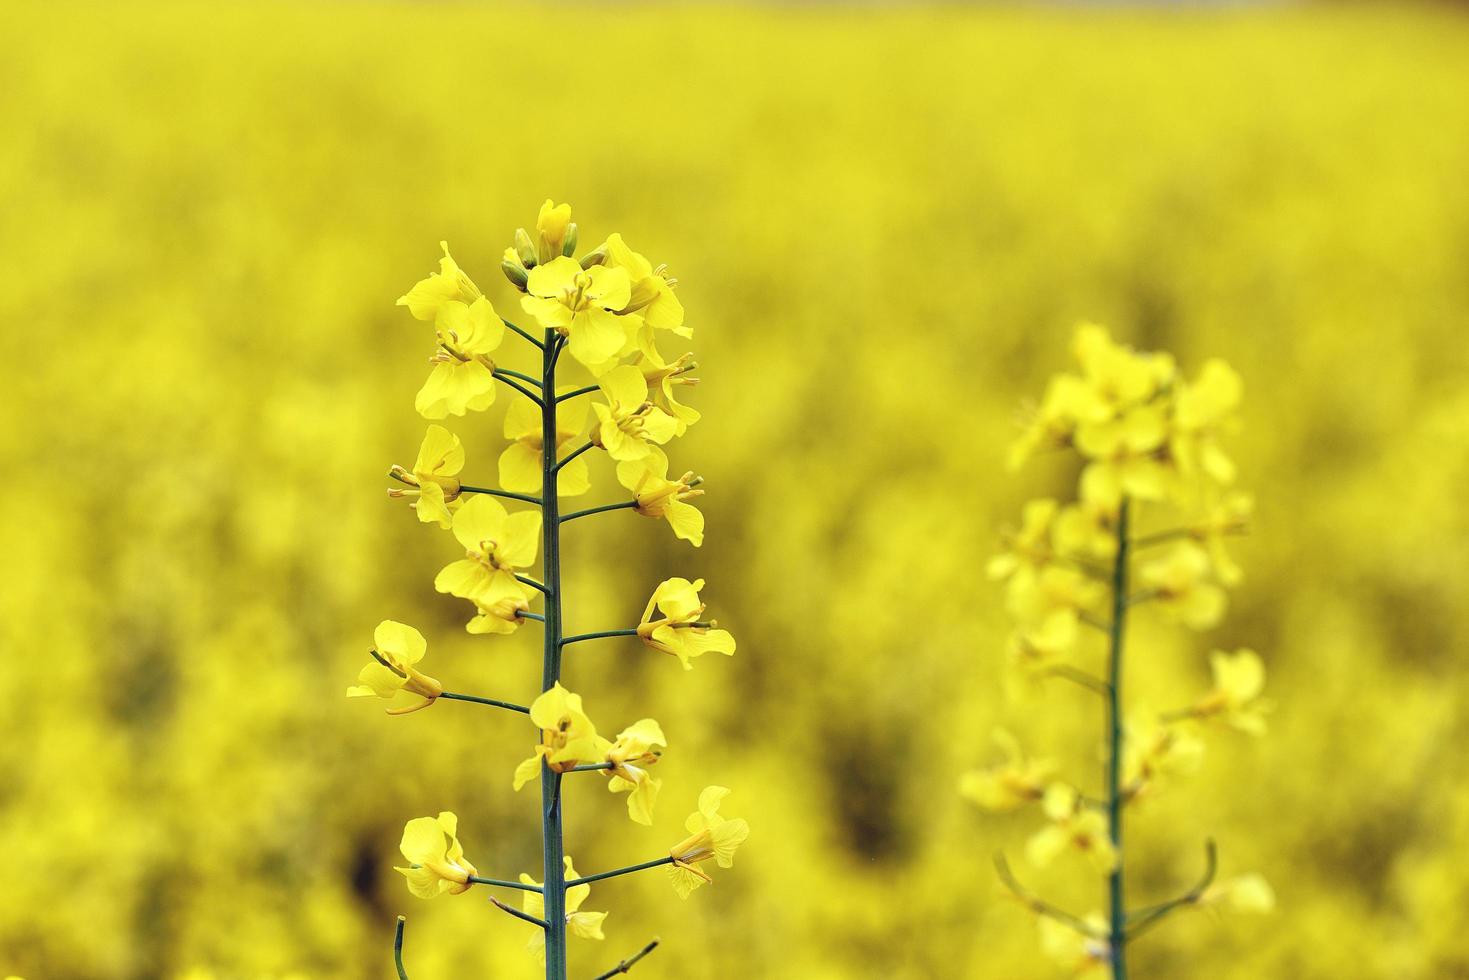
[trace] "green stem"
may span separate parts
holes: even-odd
[[[615,768],[616,764],[611,762],[596,763],[584,764],[573,767],[569,772],[580,772],[609,770]]]
[[[628,508],[633,508],[638,506],[636,499],[628,501],[591,508],[574,512],[559,519],[562,524],[580,518],[596,514]]]
[[[542,479],[543,582],[546,587],[543,656],[543,692],[552,689],[560,680],[562,627],[562,607],[559,500],[557,490],[556,448],[558,444],[556,401],[551,395],[556,389],[556,361],[560,347],[556,332],[548,329],[544,334],[541,390],[549,395],[542,404]],[[542,764],[541,783],[546,970],[546,980],[567,980],[566,892],[560,774]]]
[[[558,471],[575,458],[593,448],[596,444],[589,441],[562,459],[556,464],[555,469]]]
[[[674,859],[670,855],[661,858],[639,864],[576,879],[566,882],[567,887],[576,886],[657,867],[673,863]]]
[[[402,980],[408,980],[408,976],[403,962],[402,951],[406,918],[400,914],[397,918],[394,943],[394,960],[398,976]]]
[[[525,706],[500,700],[449,692],[445,691],[437,696],[443,699],[455,700],[497,707],[519,713],[528,714],[530,709]]]
[[[537,378],[521,372],[509,369],[501,368],[496,368],[496,373],[520,380],[532,385],[539,387],[541,381]]]
[[[498,908],[515,917],[548,931],[547,922],[511,906],[503,902],[497,898],[491,897],[490,901]]]
[[[658,947],[660,940],[654,939],[636,954],[622,961],[615,967],[599,975],[594,980],[606,980],[619,974],[625,974],[629,972],[632,966],[651,953]]]
[[[1129,502],[1125,497],[1120,503],[1117,530],[1117,547],[1112,576],[1112,611],[1109,636],[1107,691],[1107,742],[1106,805],[1110,840],[1116,853],[1117,864],[1108,879],[1109,905],[1109,939],[1113,980],[1126,980],[1127,975],[1125,950],[1127,925],[1124,886],[1123,847],[1123,806],[1125,801],[1120,789],[1123,751],[1122,703],[1123,654],[1127,605],[1129,546]]]
[[[562,647],[575,643],[591,640],[605,638],[634,636],[638,635],[638,631],[634,629],[621,629],[617,630],[602,631],[583,634],[579,634],[564,638],[561,642]]]
[[[502,370],[496,369],[493,373],[494,377],[511,388],[515,390],[534,403],[543,408],[545,404],[541,398],[505,374]]]
[[[461,485],[460,492],[467,493],[482,494],[520,501],[540,505],[541,498],[525,494],[489,488]]]
[[[502,317],[502,323],[508,328],[535,346],[544,350],[544,346],[541,341],[536,339],[526,331],[510,321]]]
[[[600,389],[600,385],[588,385],[558,396],[554,399],[558,403],[581,395],[595,392]]]
[[[533,892],[542,892],[542,887],[515,881],[487,878],[473,875],[468,878],[471,883],[489,885]]]
[[[548,588],[542,583],[528,576],[517,573],[514,577],[524,584],[528,585],[546,595],[550,594]],[[539,497],[535,502],[539,504]]]

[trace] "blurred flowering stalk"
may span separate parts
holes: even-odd
[[[371,657],[348,696],[391,699],[388,715],[407,715],[448,699],[526,714],[538,736],[533,752],[512,774],[514,790],[536,781],[540,787],[543,852],[540,880],[524,872],[516,879],[483,877],[466,856],[456,815],[449,811],[408,821],[401,844],[409,890],[420,898],[463,894],[477,884],[521,892],[520,909],[491,897],[495,906],[533,927],[529,948],[544,961],[546,980],[567,977],[567,933],[600,941],[605,912],[583,910],[594,881],[663,866],[682,897],[710,878],[703,863],[729,867],[748,830],[745,821],[720,815],[724,787],[705,788],[685,826],[689,835],[654,860],[582,877],[564,850],[562,780],[569,774],[605,778],[610,791],[625,794],[628,817],[650,827],[661,781],[650,772],[668,743],[657,720],[641,718],[610,739],[599,734],[580,697],[562,685],[562,652],[573,643],[631,636],[690,667],[693,659],[707,652],[734,654],[734,638],[704,616],[703,579],[668,578],[654,591],[639,622],[623,628],[566,636],[562,628],[561,531],[571,521],[624,509],[668,522],[676,537],[701,545],[704,518],[690,501],[704,493],[692,471],[672,478],[663,445],[684,433],[700,414],[677,399],[697,365],[688,353],[667,361],[657,349],[659,340],[692,337],[671,279],[615,235],[578,259],[570,206],[546,202],[540,210],[534,238],[521,228],[501,266],[539,330],[526,330],[505,319],[445,250],[439,268],[399,300],[416,319],[433,324],[432,368],[415,401],[420,414],[435,421],[489,408],[503,385],[514,401],[505,415],[498,489],[462,483],[467,454],[459,437],[438,423],[429,425],[413,467],[393,466],[389,475],[403,485],[388,495],[409,501],[419,521],[450,532],[464,554],[437,574],[435,588],[471,603],[470,634],[509,635],[531,620],[544,630],[542,691],[529,705],[450,691],[419,668],[428,646],[418,629],[389,620],[378,625]],[[587,455],[596,449],[607,455],[629,497],[563,515],[560,498],[587,494],[591,485]],[[533,350],[540,362],[528,371],[511,370],[496,359],[507,339]],[[603,975],[623,973],[656,946],[656,940]],[[403,923],[400,917],[394,952],[402,976]],[[586,383],[561,383],[573,371]],[[540,550],[541,574],[531,577]]]
[[[1060,777],[1054,761],[1028,756],[1010,732],[995,733],[1004,761],[962,777],[961,793],[996,813],[1037,805],[1046,823],[1024,848],[1028,862],[1042,867],[1067,851],[1078,855],[1107,882],[1107,911],[1078,916],[1033,895],[1019,883],[1002,854],[995,863],[1012,894],[1039,916],[1044,949],[1078,972],[1096,971],[1126,978],[1126,944],[1182,908],[1225,904],[1242,910],[1268,911],[1275,902],[1270,887],[1258,874],[1217,882],[1214,844],[1205,842],[1205,869],[1197,884],[1167,902],[1128,910],[1125,900],[1124,820],[1128,807],[1141,804],[1169,778],[1195,769],[1202,754],[1201,730],[1216,725],[1257,736],[1265,733],[1264,669],[1259,655],[1248,649],[1210,653],[1213,686],[1184,707],[1162,711],[1124,704],[1125,667],[1131,667],[1127,619],[1133,608],[1148,604],[1189,629],[1204,631],[1218,624],[1226,608],[1226,589],[1242,576],[1226,550],[1227,537],[1246,531],[1251,498],[1232,489],[1236,468],[1219,441],[1232,426],[1242,387],[1237,374],[1221,360],[1208,361],[1195,380],[1185,380],[1168,354],[1138,352],[1114,342],[1103,328],[1084,324],[1075,335],[1074,351],[1082,372],[1053,377],[1041,404],[1011,452],[1012,469],[1038,453],[1073,451],[1081,457],[1078,499],[1064,504],[1048,498],[1031,501],[989,568],[990,577],[1006,582],[1008,608],[1017,623],[1009,645],[1009,691],[1022,696],[1050,677],[1072,682],[1099,696],[1104,707],[1102,786],[1095,795]]]

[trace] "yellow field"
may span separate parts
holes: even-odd
[[[1132,894],[1157,902],[1197,875],[1201,838],[1219,839],[1222,871],[1261,870],[1279,895],[1272,917],[1182,915],[1134,948],[1134,977],[1467,978],[1469,608],[1469,18],[1430,8],[1185,13],[563,6],[534,12],[453,4],[9,5],[0,84],[0,384],[3,391],[0,604],[0,969],[31,979],[388,977],[393,916],[406,912],[413,977],[535,977],[523,926],[489,908],[482,890],[425,904],[391,870],[404,819],[453,808],[480,873],[510,877],[540,862],[535,798],[508,790],[529,736],[512,717],[452,703],[399,719],[341,697],[380,618],[418,623],[460,688],[526,700],[540,678],[536,639],[465,636],[462,607],[430,584],[454,548],[383,496],[387,464],[413,462],[425,336],[394,299],[433,266],[441,238],[505,311],[515,309],[498,256],[546,196],[573,203],[586,242],[616,230],[678,274],[704,382],[689,399],[706,415],[677,448],[707,479],[708,542],[700,553],[618,513],[567,530],[570,626],[598,630],[634,617],[661,577],[699,574],[740,652],[688,672],[626,640],[571,648],[566,672],[607,718],[658,717],[674,739],[655,831],[634,826],[598,784],[569,793],[569,843],[582,869],[655,856],[705,782],[733,787],[729,808],[754,828],[736,867],[683,903],[658,873],[598,885],[609,941],[572,947],[572,975],[592,977],[658,934],[665,943],[634,978],[1052,978],[1026,915],[995,886],[991,854],[1020,848],[1027,822],[984,814],[957,797],[959,773],[994,759],[993,726],[1023,727],[1086,776],[1100,719],[1078,691],[1016,706],[1003,693],[1004,600],[982,567],[1025,498],[1063,491],[1075,474],[1038,462],[1016,477],[1003,467],[1018,405],[1063,366],[1075,321],[1096,318],[1136,345],[1171,349],[1189,371],[1220,355],[1245,377],[1244,424],[1232,447],[1258,504],[1255,534],[1236,549],[1247,575],[1220,630],[1192,638],[1141,619],[1150,654],[1133,688],[1160,704],[1207,681],[1206,650],[1251,644],[1266,658],[1276,710],[1267,739],[1214,739],[1200,773],[1140,811],[1128,830]],[[478,483],[493,480],[504,400],[456,425]],[[1093,876],[1065,865],[1031,879],[1082,911],[1101,902]],[[602,462],[590,503],[621,493]]]

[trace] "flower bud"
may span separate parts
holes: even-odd
[[[537,264],[537,254],[536,249],[527,231],[523,228],[517,228],[514,238],[515,242],[515,250],[520,259],[523,266],[527,269],[534,268]]]
[[[583,269],[586,270],[594,266],[604,264],[607,258],[607,252],[605,246],[600,246],[580,258],[580,263]]]
[[[561,256],[570,257],[574,255],[578,239],[578,227],[575,222],[571,222],[568,226],[563,244],[562,243]]]
[[[525,291],[528,283],[528,274],[526,269],[518,262],[513,263],[507,259],[502,262],[501,267],[508,280],[520,291]]]

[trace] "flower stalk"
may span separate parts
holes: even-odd
[[[1123,664],[1127,613],[1130,505],[1125,497],[1119,505],[1117,524],[1117,542],[1111,586],[1111,618],[1108,643],[1108,677],[1106,694],[1107,743],[1106,805],[1109,837],[1116,859],[1108,880],[1109,916],[1108,939],[1113,980],[1126,980],[1126,917],[1123,835],[1124,799],[1121,785],[1124,753],[1122,714]]]
[[[515,791],[536,782],[540,790],[541,880],[522,872],[517,880],[480,875],[459,840],[459,818],[452,810],[407,821],[400,847],[407,864],[396,869],[420,899],[463,894],[477,886],[520,891],[520,909],[491,896],[491,904],[534,929],[526,948],[543,963],[545,980],[567,980],[570,936],[601,941],[606,912],[582,909],[595,881],[666,866],[673,889],[682,897],[713,878],[697,865],[708,860],[727,868],[748,832],[746,821],[719,816],[724,787],[707,787],[685,825],[695,835],[656,860],[581,878],[566,851],[563,775],[577,771],[623,795],[629,819],[649,827],[661,782],[652,772],[669,744],[657,720],[643,717],[610,738],[599,734],[580,697],[562,685],[562,654],[566,645],[604,637],[633,637],[683,662],[708,650],[733,654],[734,639],[706,618],[698,593],[704,580],[666,579],[657,589],[639,626],[565,636],[561,528],[568,521],[624,509],[667,522],[675,535],[697,547],[703,542],[704,516],[688,501],[702,493],[691,471],[672,481],[663,446],[699,419],[699,412],[675,399],[668,379],[693,367],[692,353],[666,361],[656,348],[659,336],[691,337],[671,279],[614,235],[579,261],[574,256],[579,233],[567,206],[545,202],[534,235],[519,229],[500,266],[540,329],[540,337],[504,319],[444,248],[438,269],[399,300],[417,320],[433,323],[435,346],[429,375],[414,403],[421,414],[434,420],[488,409],[505,387],[514,395],[504,417],[505,448],[498,457],[499,488],[459,482],[467,461],[464,443],[443,425],[430,425],[413,467],[393,466],[391,500],[408,502],[419,522],[451,532],[459,555],[434,578],[435,590],[470,602],[476,614],[465,626],[469,634],[508,635],[535,623],[542,629],[541,689],[530,704],[450,691],[418,667],[429,645],[418,629],[388,619],[378,625],[371,658],[347,696],[389,699],[393,717],[418,713],[442,699],[485,705],[528,717],[539,737],[532,753],[509,779]],[[562,500],[590,490],[587,455],[600,450],[615,464],[617,481],[632,498],[562,514]],[[539,370],[515,370],[496,363],[506,331],[528,342],[539,355]],[[559,386],[562,367],[591,375],[596,384]],[[657,947],[656,940],[603,976],[623,973]],[[570,399],[601,392],[607,401],[561,406]],[[395,936],[395,961],[402,977],[402,919]],[[540,575],[529,575],[539,556]]]
[[[544,608],[542,692],[549,691],[559,683],[561,672],[562,605],[560,548],[560,528],[556,448],[558,441],[555,398],[547,398],[542,405],[542,481],[543,583],[546,587]],[[546,980],[565,980],[567,974],[565,892],[563,873],[564,849],[560,792],[562,775],[547,766],[541,771],[541,794],[544,892],[546,923]],[[547,328],[542,344],[543,358],[542,391],[549,393],[556,391],[556,365],[561,339],[554,330]]]
[[[1210,842],[1205,876],[1178,899],[1128,912],[1126,808],[1193,770],[1204,750],[1203,728],[1218,723],[1255,736],[1265,731],[1264,666],[1254,651],[1212,652],[1209,659],[1215,687],[1182,709],[1160,712],[1126,704],[1127,681],[1141,666],[1128,632],[1133,610],[1141,607],[1197,631],[1211,629],[1224,616],[1227,587],[1242,576],[1224,547],[1225,536],[1243,533],[1251,507],[1249,497],[1230,488],[1236,471],[1220,437],[1232,427],[1242,384],[1223,361],[1208,361],[1196,379],[1185,378],[1168,354],[1141,352],[1113,341],[1103,328],[1085,324],[1077,332],[1073,348],[1082,371],[1053,377],[1041,407],[1012,450],[1011,466],[1048,449],[1075,451],[1083,464],[1074,502],[1040,498],[1024,505],[1020,527],[1005,532],[1003,550],[988,563],[990,577],[1006,582],[1006,603],[1016,625],[1009,642],[1012,695],[1029,692],[1056,677],[1096,694],[1103,705],[1101,789],[1093,793],[1064,778],[1056,760],[1027,756],[1011,733],[997,729],[995,739],[1007,757],[1002,763],[963,775],[959,792],[995,813],[1037,806],[1046,823],[1026,842],[1025,857],[1038,867],[1070,852],[1101,878],[1105,899],[1102,910],[1076,916],[1023,890],[1002,854],[995,863],[1002,882],[1038,920],[1044,949],[1078,974],[1106,973],[1114,980],[1127,980],[1129,943],[1177,909],[1224,899],[1213,881],[1216,855]],[[1235,907],[1265,912],[1274,901],[1268,885],[1256,875],[1233,883]],[[1144,504],[1173,519],[1171,530],[1138,527],[1151,513]],[[1104,647],[1101,672],[1090,669],[1092,644]]]

